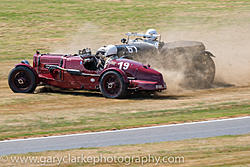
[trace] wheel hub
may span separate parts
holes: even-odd
[[[108,89],[109,89],[113,88],[114,84],[114,82],[110,82],[109,84],[108,82]]]
[[[19,78],[18,81],[19,84],[22,85],[26,82],[25,81],[24,78]]]

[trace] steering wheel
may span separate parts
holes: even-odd
[[[98,58],[94,56],[95,60],[95,65],[98,69],[102,68],[103,70],[104,67],[104,63],[105,65],[104,59],[103,61],[100,57],[98,60]]]

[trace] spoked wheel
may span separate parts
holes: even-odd
[[[215,64],[213,60],[210,55],[213,55],[209,52],[207,51],[206,50],[205,55],[201,56],[202,57],[199,61],[201,65],[202,64],[203,69],[201,68],[202,69],[201,71],[202,75],[203,73],[204,79],[207,83],[212,84],[214,80],[215,76]]]
[[[211,54],[210,52],[206,52],[205,55],[197,56],[196,55],[193,59],[193,66],[190,71],[189,69],[189,75],[187,76],[191,76],[190,79],[191,85],[190,83],[188,84],[192,87],[205,88],[211,87],[212,82],[213,83],[215,75],[215,66],[214,62],[209,54]]]
[[[100,84],[100,88],[103,95],[104,96],[108,98],[121,98],[125,96],[126,90],[126,83],[124,81],[123,77],[118,73],[114,71],[108,71],[101,77]]]
[[[30,93],[34,92],[34,91],[36,87],[36,79],[34,74],[29,68],[21,66],[20,66],[13,69],[12,70],[9,75],[8,80],[9,85],[12,91],[18,93]]]

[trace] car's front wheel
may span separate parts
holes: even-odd
[[[23,66],[19,66],[15,68],[10,72],[8,79],[9,86],[13,92],[18,93],[30,93],[34,92],[35,89],[37,85],[36,84],[36,79],[35,74],[28,68]]]
[[[118,72],[114,71],[109,71],[105,73],[103,73],[105,74],[101,77],[99,85],[102,95],[108,98],[121,98],[125,96],[126,92],[126,83],[125,83],[123,78]]]

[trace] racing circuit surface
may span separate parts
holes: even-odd
[[[139,128],[119,130],[115,131],[106,131],[93,133],[75,134],[72,135],[54,136],[39,138],[22,139],[14,140],[0,141],[0,147],[1,151],[0,155],[4,155],[20,153],[37,152],[45,151],[50,150],[60,150],[77,148],[100,147],[114,145],[133,144],[152,143],[166,141],[172,141],[195,138],[212,137],[216,136],[231,135],[238,135],[243,134],[250,133],[250,116],[246,117],[242,117],[227,119],[198,122],[180,124],[176,124],[150,127]]]

